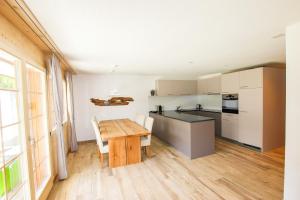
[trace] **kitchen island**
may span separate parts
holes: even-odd
[[[153,134],[165,142],[171,145],[184,154],[189,158],[192,159],[208,155],[214,153],[215,139],[215,124],[214,118],[194,115],[181,112],[171,111],[165,111],[162,113],[150,113],[149,115],[154,118],[153,131],[152,129]]]

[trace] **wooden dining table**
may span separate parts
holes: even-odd
[[[133,121],[129,119],[119,119],[115,120],[105,120],[99,122],[100,132],[101,137],[103,141],[108,141],[109,151],[109,167],[112,168],[141,162],[141,144],[140,139],[142,136],[146,136],[150,134],[150,132],[142,126]]]

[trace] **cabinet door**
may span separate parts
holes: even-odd
[[[208,87],[206,87],[208,95],[209,94],[217,94],[221,92],[221,76],[216,76],[206,79],[206,86]]]
[[[152,130],[152,134],[162,139],[164,139],[165,128],[164,117],[159,115],[160,114],[154,114],[150,113],[150,117],[153,117],[154,119],[153,127]]]
[[[195,80],[180,80],[173,82],[177,84],[175,86],[176,90],[176,94],[179,95],[196,95],[197,93],[197,81]]]
[[[201,95],[202,94],[207,94],[207,83],[206,79],[199,79],[197,83],[197,90],[199,91],[196,93]]]
[[[156,83],[156,92],[158,96],[167,96],[176,95],[176,85],[174,85],[174,81],[170,80],[157,80]]]
[[[263,92],[261,87],[256,89],[241,89],[239,92],[239,142],[258,147],[262,147],[263,129]]]
[[[221,83],[222,93],[226,94],[227,93],[234,93],[232,94],[238,93],[239,87],[239,73],[237,72],[233,72],[235,73],[223,74],[221,78]]]
[[[158,96],[172,96],[189,95],[193,95],[197,94],[197,81],[195,80],[157,80],[156,83],[156,91]]]
[[[262,87],[263,83],[263,68],[255,68],[257,69],[253,69],[242,71],[240,72],[239,76],[240,76],[239,80],[239,84],[241,89],[250,88],[258,88]]]
[[[239,137],[238,136],[238,125],[239,127],[238,115],[236,114],[232,114],[222,113],[222,131],[221,135],[226,138],[238,141]]]

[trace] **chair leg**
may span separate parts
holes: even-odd
[[[101,169],[103,166],[103,155],[99,150],[99,155],[100,165]]]
[[[145,149],[147,157],[151,157],[152,153],[151,155],[151,151],[150,146],[146,146]]]

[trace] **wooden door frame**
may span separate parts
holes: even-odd
[[[30,137],[29,113],[28,103],[27,78],[27,67],[30,66],[40,71],[44,74],[44,84],[45,88],[44,89],[45,95],[44,99],[45,103],[45,110],[46,124],[48,144],[48,153],[50,169],[50,175],[49,179],[46,184],[44,189],[41,193],[39,197],[39,199],[46,199],[49,193],[52,188],[54,179],[53,166],[53,162],[51,154],[52,150],[52,149],[49,126],[48,106],[48,99],[47,90],[48,92],[47,78],[46,69],[42,67],[38,67],[34,64],[29,63],[31,62],[22,61],[22,65],[21,69],[22,71],[21,75],[22,83],[23,103],[24,107],[24,118],[26,137],[27,157],[28,167],[28,171],[30,187],[31,199],[37,199],[35,189],[34,181],[33,164],[32,155],[32,151],[30,143],[31,138]]]

